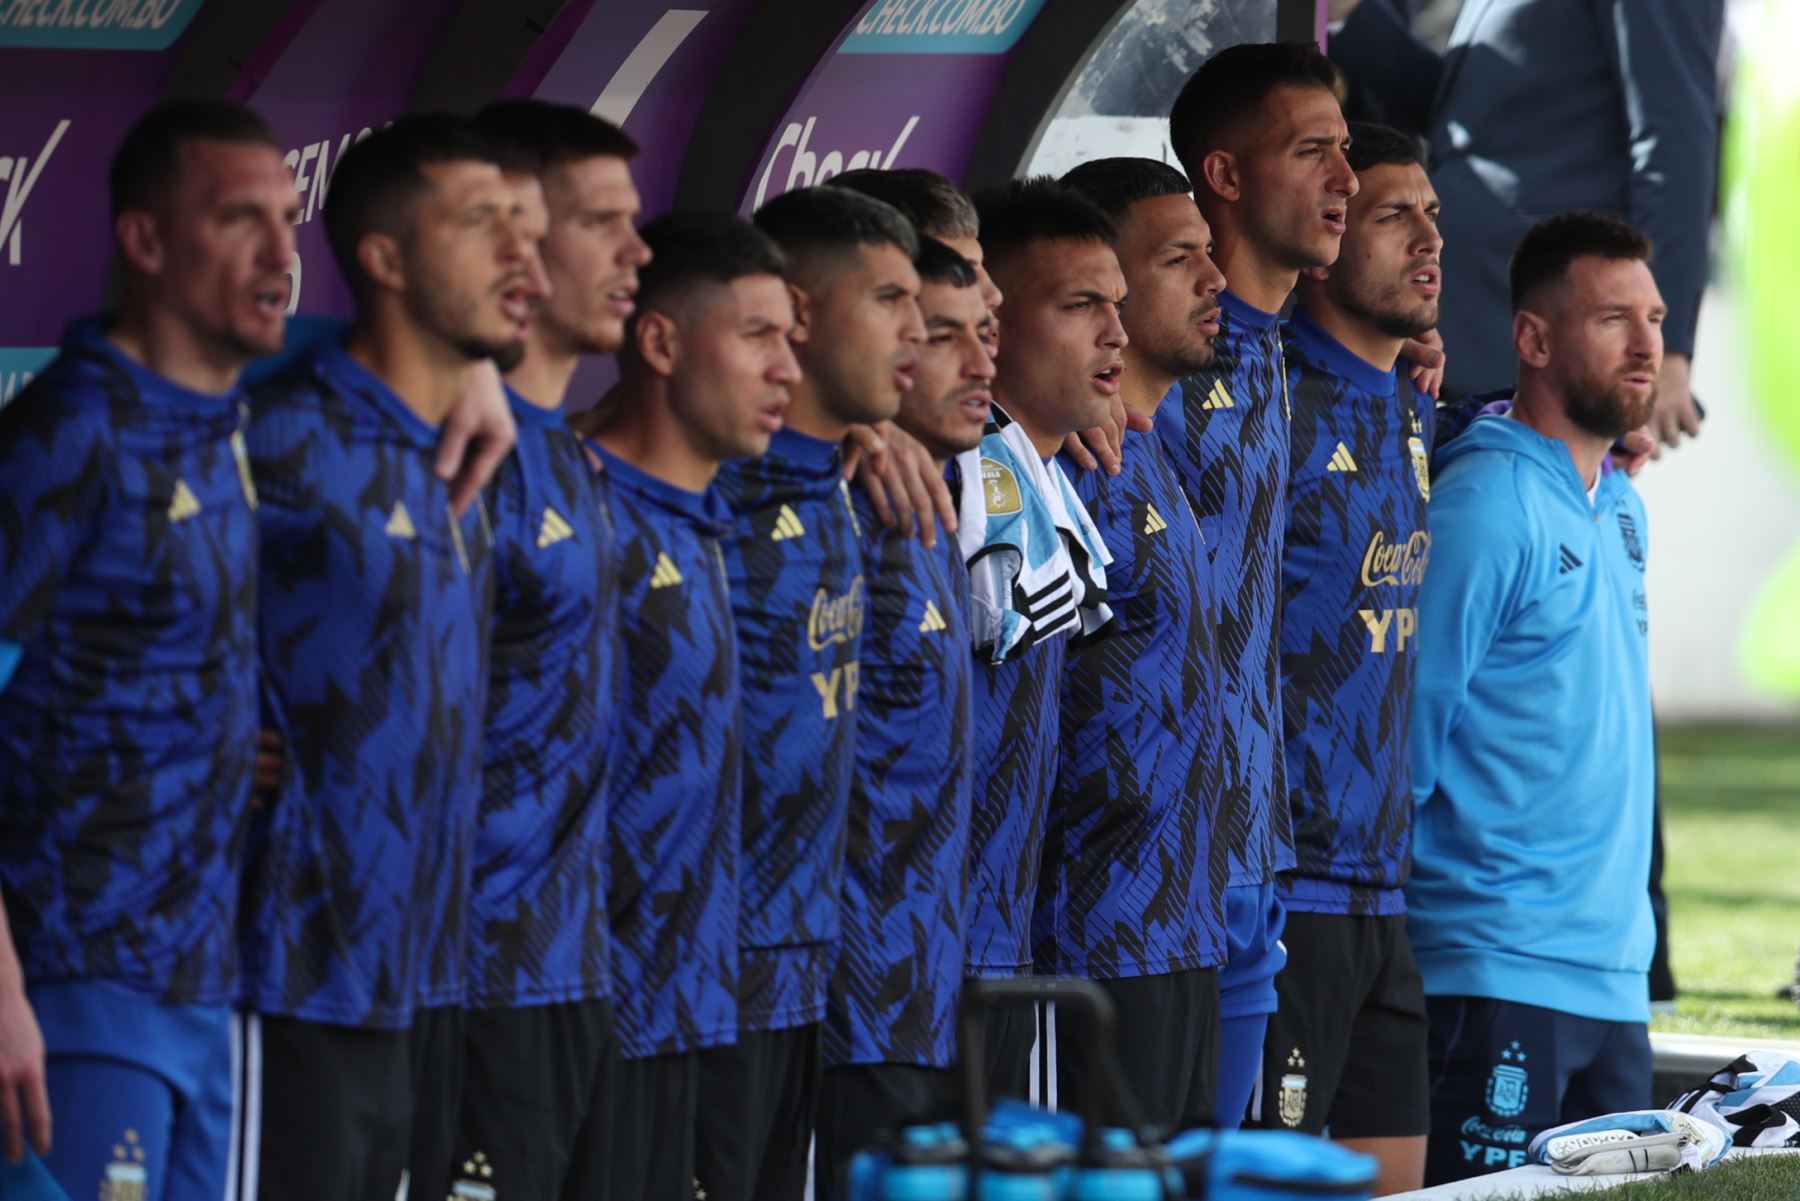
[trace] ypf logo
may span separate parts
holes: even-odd
[[[27,200],[71,124],[70,119],[62,119],[57,124],[40,151],[35,155],[0,155],[0,184],[5,184],[5,197],[0,209],[0,260],[12,266],[21,266],[23,237],[22,213]]]

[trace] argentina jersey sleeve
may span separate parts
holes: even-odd
[[[968,613],[956,581],[962,570],[955,542],[947,537],[929,551],[916,539],[882,525],[865,491],[852,492],[863,541],[868,610],[861,651],[861,685],[843,881],[842,950],[831,983],[822,1050],[825,1065],[892,1063],[943,1068],[954,1060],[956,1004],[963,970],[964,886],[970,788]]]
[[[838,445],[785,429],[773,435],[767,455],[725,464],[715,485],[734,518],[725,553],[742,673],[744,739],[740,1023],[743,1030],[777,1030],[821,1020],[839,929],[839,898],[860,683],[860,651],[867,606],[859,526],[842,473]]]
[[[60,583],[96,527],[108,497],[112,452],[106,424],[107,402],[73,364],[58,361],[0,411],[0,637],[22,645],[31,641],[46,619]]]
[[[61,358],[0,413],[0,637],[23,646],[16,672],[0,695],[0,787],[10,819],[0,838],[0,866],[12,935],[28,980],[100,978],[169,1003],[218,1003],[232,996],[236,972],[232,905],[254,753],[254,496],[240,458],[241,403],[236,393],[202,394],[182,389],[134,362],[85,321],[71,328]]]
[[[1224,672],[1222,703],[1225,795],[1219,826],[1233,854],[1232,885],[1261,885],[1293,864],[1292,833],[1285,797],[1278,654],[1280,565],[1288,475],[1290,405],[1277,315],[1257,310],[1227,291],[1220,294],[1220,329],[1213,366],[1180,381],[1179,411],[1157,418],[1155,430],[1177,471],[1206,541]]]
[[[608,907],[611,926],[615,1029],[623,1057],[632,1059],[728,1044],[737,1036],[741,702],[736,642],[720,541],[729,518],[712,494],[686,493],[600,450],[618,547],[619,643],[618,752],[607,778]]]
[[[1111,554],[1107,574],[1113,623],[1071,648],[1062,681],[1062,742],[1034,928],[1037,968],[1043,972],[1105,978],[1163,974],[1216,965],[1224,958],[1222,898],[1230,861],[1211,830],[1218,796],[1216,707],[1220,676],[1200,528],[1155,435],[1128,432],[1119,476],[1071,470],[1076,490]]]
[[[611,517],[580,443],[563,425],[560,411],[541,408],[511,395],[520,439],[488,490],[495,540],[495,603],[490,633],[491,663],[482,759],[483,793],[477,828],[470,906],[471,998],[480,1007],[506,1007],[605,998],[608,994],[609,954],[604,894],[604,783],[615,724],[613,670],[618,641],[615,549]]]
[[[1289,504],[1282,562],[1281,658],[1289,809],[1295,824],[1297,866],[1281,885],[1284,902],[1295,911],[1388,916],[1404,912],[1403,886],[1410,858],[1412,816],[1409,729],[1418,635],[1418,596],[1433,546],[1427,513],[1427,416],[1413,410],[1415,393],[1399,384],[1398,372],[1370,365],[1335,340],[1302,309],[1288,327],[1289,376],[1294,406]]]
[[[259,391],[249,442],[253,468],[271,482],[263,516],[258,642],[270,710],[286,746],[287,772],[279,798],[268,808],[246,890],[246,956],[250,1001],[257,1011],[334,1024],[403,1028],[415,1007],[461,1005],[467,996],[467,891],[480,786],[480,730],[486,696],[488,607],[491,601],[491,528],[481,502],[459,520],[450,510],[448,487],[434,474],[437,432],[347,354],[331,349]]]

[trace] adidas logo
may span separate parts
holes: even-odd
[[[947,624],[934,602],[928,599],[925,607],[923,620],[919,624],[918,628],[921,633],[941,632],[948,628]]]
[[[1220,379],[1213,384],[1201,406],[1202,410],[1211,410],[1226,409],[1234,407],[1234,400]]]
[[[396,501],[384,528],[387,535],[395,538],[411,540],[416,538],[417,532],[413,522],[402,501]]]
[[[537,548],[542,549],[559,542],[572,538],[574,531],[567,521],[551,507],[545,506],[542,522],[536,541]]]
[[[1336,446],[1327,467],[1327,471],[1353,473],[1358,470],[1356,463],[1348,448],[1340,441]]]
[[[1143,528],[1144,535],[1151,535],[1167,530],[1167,524],[1153,504],[1146,503],[1146,516]]]
[[[167,517],[171,523],[177,523],[192,517],[199,513],[201,508],[197,498],[183,479],[178,478],[174,487],[172,499],[167,510]]]
[[[778,513],[770,537],[772,541],[782,541],[802,537],[806,532],[804,525],[788,505],[783,504]]]
[[[1566,574],[1582,566],[1583,562],[1565,545],[1559,544],[1559,574]]]
[[[683,584],[683,576],[665,553],[659,551],[650,579],[650,589],[659,589]]]

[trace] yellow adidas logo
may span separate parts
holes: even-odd
[[[928,599],[924,611],[924,616],[918,627],[919,632],[924,633],[939,632],[948,629],[947,623],[934,602]]]
[[[1358,470],[1356,463],[1348,448],[1340,441],[1336,446],[1327,467],[1327,471],[1353,473]]]
[[[178,478],[175,484],[171,501],[167,510],[167,515],[170,522],[177,523],[197,515],[202,509],[197,497],[183,479]]]
[[[574,531],[567,521],[551,507],[545,506],[541,525],[536,541],[537,548],[542,549],[573,537]]]
[[[683,583],[683,577],[675,565],[664,552],[659,551],[650,579],[650,588],[655,589],[677,586]]]
[[[1167,529],[1167,524],[1153,504],[1146,503],[1146,517],[1143,529],[1144,535],[1151,535],[1162,532]]]
[[[806,532],[804,525],[788,505],[783,504],[778,513],[770,536],[772,541],[781,541],[802,537]]]
[[[387,536],[410,540],[417,538],[416,528],[403,502],[397,500],[384,527]]]
[[[1209,391],[1201,406],[1202,410],[1213,410],[1226,409],[1234,407],[1234,401],[1222,380],[1217,380]]]

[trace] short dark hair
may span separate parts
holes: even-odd
[[[1051,239],[1116,243],[1117,233],[1111,221],[1099,207],[1079,193],[1047,175],[1013,180],[981,191],[974,197],[983,230],[981,241],[985,256],[992,261],[1038,240]]]
[[[111,160],[109,178],[111,212],[114,217],[126,210],[152,208],[167,196],[175,180],[183,147],[190,141],[209,140],[265,146],[281,152],[281,144],[266,119],[250,109],[224,101],[204,100],[173,102],[159,105],[130,128]]]
[[[404,232],[406,207],[429,187],[423,170],[433,164],[469,161],[499,165],[500,158],[492,144],[464,119],[441,113],[406,115],[349,147],[330,176],[324,214],[326,236],[344,277],[354,292],[360,292],[362,273],[357,256],[357,247],[366,234],[378,230],[398,234]]]
[[[550,170],[575,161],[595,157],[609,157],[629,161],[638,154],[638,144],[615,125],[579,107],[529,99],[499,101],[483,107],[472,120],[477,130],[495,144],[504,171],[541,177]]]
[[[1562,279],[1575,259],[1583,257],[1650,262],[1654,251],[1649,237],[1619,217],[1579,209],[1555,215],[1538,222],[1524,235],[1511,257],[1509,271],[1512,311],[1520,312],[1541,289]]]
[[[848,188],[814,186],[787,192],[766,202],[753,216],[754,224],[780,247],[792,269],[811,256],[852,251],[864,245],[894,245],[903,251],[910,260],[919,254],[919,234],[901,212],[886,203]]]
[[[966,258],[944,243],[927,235],[921,238],[919,252],[914,261],[922,281],[949,285],[959,288],[973,287],[977,282],[977,277],[973,266]]]
[[[1347,124],[1351,143],[1346,156],[1350,168],[1359,174],[1374,167],[1386,165],[1422,165],[1426,162],[1424,146],[1416,137],[1392,127],[1372,122],[1355,121]]]
[[[753,224],[734,214],[712,211],[678,211],[657,216],[638,231],[652,253],[651,261],[638,269],[637,311],[641,312],[667,301],[702,283],[726,284],[752,275],[784,276],[786,267],[783,254],[775,242]]]
[[[900,211],[922,235],[936,238],[979,237],[979,219],[971,199],[947,177],[925,168],[905,168],[885,169],[860,168],[831,177],[829,185],[850,189],[883,201]]]
[[[1335,93],[1337,74],[1329,60],[1309,41],[1240,44],[1223,49],[1204,62],[1186,82],[1170,110],[1169,142],[1191,180],[1201,178],[1201,166],[1207,154],[1221,146],[1227,132],[1259,109],[1276,89],[1283,87],[1322,88]]]
[[[1190,181],[1182,172],[1158,160],[1138,157],[1115,157],[1088,161],[1076,166],[1062,176],[1061,183],[1092,202],[1116,222],[1136,201],[1170,195],[1188,195],[1191,191]]]

